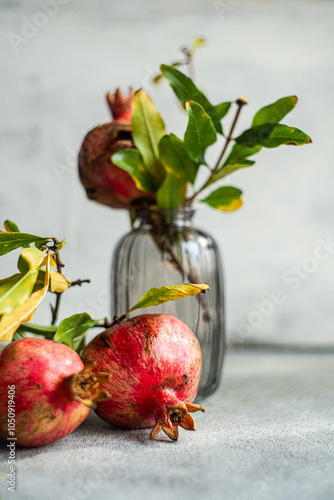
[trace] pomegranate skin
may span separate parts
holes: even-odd
[[[89,413],[89,409],[83,404],[72,399],[70,388],[67,381],[70,376],[81,371],[84,366],[78,354],[70,348],[62,344],[43,339],[31,338],[24,338],[7,345],[0,354],[0,436],[7,440],[8,434],[8,396],[9,386],[15,385],[15,430],[16,444],[23,447],[41,446],[58,440],[66,436],[76,429],[85,419]]]
[[[96,127],[87,134],[81,146],[78,161],[80,179],[86,190],[88,198],[114,208],[124,208],[128,209],[132,206],[152,199],[154,193],[146,193],[137,188],[133,179],[126,171],[118,167],[111,162],[111,156],[118,151],[135,148],[131,134],[131,124],[133,89],[130,89],[130,96],[126,98],[118,88],[115,94],[107,93],[107,100],[114,119],[111,123],[104,124]]]
[[[97,404],[95,411],[99,417],[115,426],[127,428],[143,428],[155,426],[152,432],[153,436],[162,429],[173,439],[177,440],[177,424],[188,429],[196,430],[192,417],[187,413],[205,409],[197,405],[190,404],[195,398],[198,386],[201,368],[201,353],[199,343],[192,331],[180,320],[172,316],[163,314],[144,314],[118,323],[93,339],[84,350],[82,357],[85,364],[95,362],[94,370],[110,374],[109,382],[101,386],[111,395],[109,400]]]

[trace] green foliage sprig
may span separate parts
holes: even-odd
[[[295,127],[281,124],[281,120],[297,105],[297,96],[284,97],[260,109],[253,118],[251,127],[236,137],[233,136],[236,124],[242,109],[247,102],[244,98],[213,105],[205,95],[200,91],[192,80],[174,66],[161,65],[161,75],[166,78],[176,96],[188,114],[188,124],[182,139],[171,133],[166,133],[164,121],[147,93],[142,88],[135,93],[133,101],[132,134],[136,149],[120,151],[112,155],[112,162],[129,173],[140,190],[147,192],[156,192],[157,204],[160,209],[176,209],[182,206],[187,207],[197,200],[219,210],[228,211],[236,210],[242,205],[241,190],[232,186],[216,187],[215,183],[238,170],[253,166],[256,162],[251,158],[263,148],[275,148],[281,145],[301,145],[311,143],[311,137]],[[208,166],[205,156],[207,149],[217,141],[218,133],[225,138],[224,146],[215,166]],[[233,107],[237,106],[230,130],[224,134],[222,121]],[[200,166],[206,167],[208,173],[206,181],[200,186],[195,188]],[[203,191],[212,188],[208,196],[204,196]]]
[[[79,353],[84,349],[86,338],[86,332],[93,327],[107,328],[126,319],[130,313],[138,309],[162,304],[166,302],[204,293],[210,288],[208,284],[202,284],[184,283],[180,285],[164,286],[158,288],[152,287],[127,311],[120,317],[114,317],[111,323],[107,318],[95,319],[85,312],[76,314],[64,319],[56,327],[60,296],[71,286],[80,285],[91,280],[78,280],[72,283],[60,272],[63,265],[60,260],[59,251],[63,248],[65,241],[60,242],[55,238],[38,236],[27,233],[21,233],[15,223],[8,220],[4,223],[5,231],[0,231],[0,256],[4,255],[19,248],[23,248],[18,260],[18,273],[0,280],[0,342],[14,341],[26,336],[34,336],[64,343]],[[33,315],[49,291],[56,293],[57,298],[56,305],[51,307],[52,313],[52,325],[39,325],[31,323]],[[58,270],[51,270],[52,266]]]
[[[82,280],[70,281],[62,273],[63,264],[60,259],[60,251],[65,244],[65,240],[59,241],[53,237],[43,237],[21,232],[16,224],[6,219],[4,226],[6,231],[0,231],[0,257],[23,247],[17,263],[18,272],[10,276],[0,280],[0,342],[10,341],[15,333],[15,339],[26,331],[32,334],[44,336],[49,339],[54,333],[54,327],[27,326],[27,331],[23,326],[32,319],[36,310],[45,297],[48,291],[55,293],[56,297],[55,306],[51,306],[52,318],[52,324],[56,323],[62,293],[72,286],[81,284],[90,280]]]

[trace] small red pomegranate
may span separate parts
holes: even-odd
[[[94,401],[108,398],[106,391],[100,389],[99,383],[106,380],[109,376],[92,372],[92,366],[84,366],[78,354],[73,350],[65,345],[48,340],[33,338],[24,338],[7,345],[0,354],[0,436],[4,438],[16,438],[15,443],[20,446],[26,447],[41,446],[58,440],[66,436],[76,429],[85,419],[89,413],[89,408],[94,406]]]
[[[162,314],[144,314],[118,323],[94,338],[84,351],[82,357],[85,364],[95,362],[94,370],[110,373],[109,381],[101,385],[110,395],[110,400],[98,403],[95,411],[99,417],[115,426],[129,428],[139,428],[152,427],[151,440],[162,429],[173,441],[178,439],[178,425],[188,430],[195,430],[195,423],[189,412],[204,411],[203,407],[192,403],[196,395],[201,369],[201,353],[198,340],[188,326],[173,316]]]
[[[111,162],[111,155],[123,149],[134,149],[135,145],[132,140],[131,131],[132,102],[134,91],[131,87],[129,97],[125,97],[118,88],[113,95],[110,91],[107,95],[107,101],[114,119],[111,123],[104,124],[96,127],[87,134],[80,149],[78,162],[80,179],[86,190],[87,196],[91,199],[114,208],[124,208],[128,209],[131,205],[136,204],[136,200],[141,199],[141,201],[149,200],[153,195],[137,189],[134,181],[128,173]]]

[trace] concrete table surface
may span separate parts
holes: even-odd
[[[16,449],[17,485],[16,494],[7,491],[6,481],[8,452],[2,443],[1,452],[0,499],[14,498],[28,500],[83,500],[92,498],[121,500],[130,499],[165,500],[175,498],[241,500],[283,500],[296,499],[329,500],[334,498],[334,354],[320,354],[238,350],[227,353],[223,381],[218,391],[204,402],[206,414],[195,413],[197,428],[196,433],[180,430],[179,442],[172,442],[162,433],[154,443],[149,440],[149,430],[123,430],[112,428],[93,414],[71,435],[59,442],[40,448]]]

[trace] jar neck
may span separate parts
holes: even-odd
[[[195,212],[193,208],[186,207],[175,209],[159,209],[155,207],[149,207],[151,208],[139,209],[135,209],[131,212],[132,228],[137,229],[144,227],[157,228],[161,229],[166,228],[171,228],[180,229],[192,227],[192,219]]]

